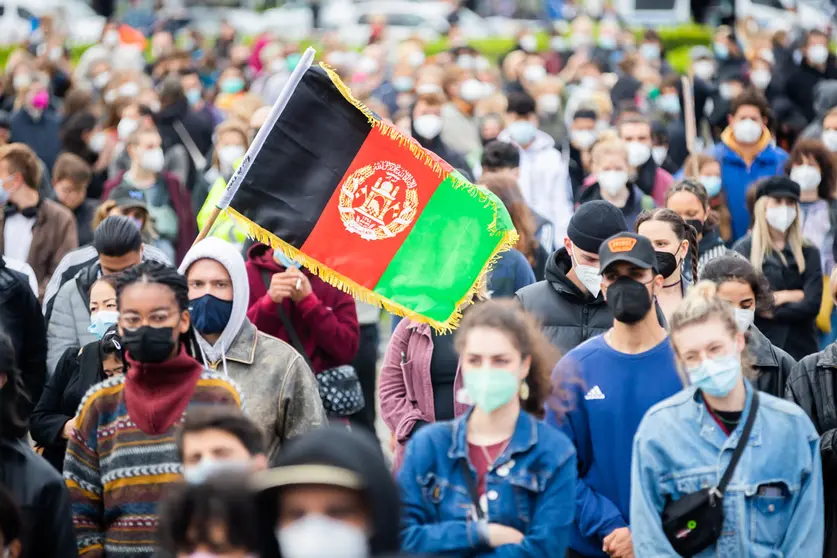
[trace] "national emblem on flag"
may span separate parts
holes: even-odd
[[[313,52],[309,50],[294,72],[289,83],[228,186],[217,208],[225,210],[248,235],[295,259],[329,283],[366,302],[377,304],[392,312],[443,329],[457,327],[461,303],[471,300],[498,254],[517,243],[517,234],[503,203],[486,189],[472,184],[440,158],[378,117],[355,99],[333,70],[324,66],[311,67]]]

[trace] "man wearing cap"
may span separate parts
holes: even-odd
[[[663,278],[657,268],[656,254],[650,240],[633,233],[621,232],[601,243],[599,255],[602,274],[601,287],[613,318],[613,326],[604,334],[591,339],[569,352],[557,365],[569,397],[569,412],[563,417],[548,408],[546,420],[562,429],[574,442],[578,453],[579,476],[576,494],[577,516],[573,528],[568,556],[625,558],[633,556],[629,523],[631,452],[633,438],[640,421],[650,407],[682,389],[670,341],[654,310],[653,297],[662,290]]]
[[[553,253],[547,262],[545,270],[545,280],[520,289],[516,294],[524,309],[537,317],[547,338],[564,354],[591,337],[603,333],[611,327],[613,320],[612,315],[600,292],[601,277],[599,273],[599,247],[605,239],[615,234],[627,231],[627,225],[621,210],[607,201],[595,200],[581,205],[569,223],[562,247]]]

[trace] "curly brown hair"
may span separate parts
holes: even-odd
[[[536,237],[535,220],[518,187],[515,179],[511,176],[501,173],[484,174],[479,183],[497,196],[503,203],[508,211],[514,226],[518,230],[519,239],[515,247],[519,251],[524,255],[531,266],[536,265],[536,255],[539,243]]]
[[[785,173],[788,177],[793,166],[803,164],[803,157],[813,158],[820,169],[821,179],[817,192],[820,199],[829,200],[837,197],[837,167],[833,156],[820,139],[799,139],[795,144],[785,165]]]
[[[543,418],[545,401],[554,394],[551,380],[552,371],[560,355],[544,336],[533,317],[524,311],[519,304],[511,300],[491,300],[477,304],[466,313],[455,337],[455,345],[458,353],[462,354],[469,331],[479,327],[495,329],[507,335],[516,349],[521,352],[521,358],[531,357],[529,373],[524,381],[529,389],[529,397],[520,401],[523,410],[539,418]]]

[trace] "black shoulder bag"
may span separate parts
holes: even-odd
[[[759,404],[757,392],[754,388],[751,407],[742,432],[729,464],[717,486],[704,489],[688,494],[676,501],[671,501],[666,504],[662,513],[662,525],[664,533],[675,551],[681,556],[691,557],[714,544],[720,537],[724,520],[722,500],[724,493],[732,477],[738,462],[749,439]]]
[[[284,311],[282,304],[276,304],[277,314],[285,329],[293,346],[305,361],[317,380],[319,392],[324,408],[329,416],[336,417],[344,417],[352,415],[364,409],[365,401],[362,389],[355,368],[350,365],[344,365],[316,372],[290,319]],[[269,291],[272,275],[268,272],[262,272],[262,278]]]

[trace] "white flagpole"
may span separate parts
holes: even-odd
[[[207,236],[220,213],[228,207],[241,185],[250,167],[263,146],[266,139],[286,107],[292,95],[305,73],[313,63],[316,52],[313,48],[309,47],[302,56],[272,108],[265,122],[259,130],[236,171],[228,182],[225,190],[196,239],[195,243],[199,242]]]

